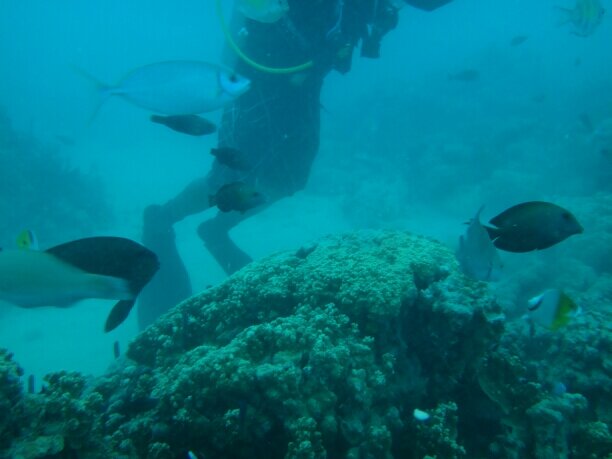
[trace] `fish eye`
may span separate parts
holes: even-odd
[[[563,212],[562,214],[562,218],[565,220],[571,220],[571,214],[568,212]]]
[[[231,74],[229,77],[229,81],[233,83],[237,83],[238,82],[238,78],[236,74]]]

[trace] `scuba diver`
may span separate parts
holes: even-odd
[[[228,276],[252,261],[250,257],[232,241],[228,232],[236,225],[280,199],[291,195],[304,188],[319,146],[320,114],[320,93],[325,76],[333,70],[346,74],[350,69],[353,52],[360,44],[361,57],[379,58],[380,44],[385,34],[397,26],[399,9],[405,4],[427,11],[431,11],[453,0],[279,0],[279,4],[286,7],[279,18],[268,18],[264,21],[245,15],[243,22],[229,30],[224,22],[220,5],[221,0],[217,0],[218,14],[229,46],[239,57],[233,66],[236,72],[251,80],[251,89],[225,108],[218,134],[219,151],[241,152],[250,166],[246,168],[230,167],[217,156],[208,174],[195,180],[176,196],[162,205],[151,205],[144,210],[143,244],[156,253],[160,261],[160,270],[141,295],[138,310],[139,328],[144,328],[167,310],[192,294],[190,279],[177,250],[173,225],[187,217],[207,210],[216,202],[220,210],[215,216],[201,224],[197,231],[205,246]],[[249,186],[261,193],[251,206],[232,206],[231,198],[251,197]],[[223,209],[220,199],[229,196],[229,202]]]

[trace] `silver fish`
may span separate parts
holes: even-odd
[[[85,72],[79,70],[87,79],[92,80],[100,92],[101,98],[93,115],[110,96],[119,96],[140,108],[167,115],[192,115],[217,110],[244,93],[250,88],[250,80],[222,66],[200,61],[167,61],[147,65],[137,68],[128,73],[114,86],[104,84]]]
[[[456,253],[456,257],[464,273],[468,276],[480,281],[495,281],[500,279],[503,265],[499,255],[488,233],[480,221],[480,215],[484,207],[483,205],[478,211],[474,218],[469,223],[465,236],[460,236],[458,249]]]

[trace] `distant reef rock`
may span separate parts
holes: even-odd
[[[601,388],[581,379],[588,394],[549,388],[541,378],[552,376],[534,367],[529,346],[536,346],[521,323],[509,327],[501,310],[484,285],[462,276],[451,250],[434,241],[398,231],[365,231],[329,236],[295,251],[279,253],[252,263],[222,283],[183,302],[139,335],[106,375],[90,380],[77,373],[59,372],[47,376],[41,393],[26,395],[21,371],[7,351],[0,354],[0,457],[23,458],[256,458],[327,459],[456,458],[600,458],[612,444],[609,429],[611,369],[604,350],[610,348],[610,330],[595,329],[586,322],[565,349],[554,334],[556,363],[572,363],[565,372],[593,371]],[[596,354],[600,345],[603,357],[583,362],[572,351],[578,348]],[[587,346],[597,332],[605,335]],[[553,374],[571,380],[567,374]]]

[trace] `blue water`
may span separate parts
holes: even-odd
[[[466,220],[484,203],[487,219],[521,200],[550,199],[571,209],[589,231],[610,236],[600,215],[612,195],[612,161],[594,148],[580,116],[586,115],[594,124],[612,116],[612,22],[607,16],[593,35],[583,39],[570,34],[570,27],[558,26],[557,1],[512,1],[458,0],[430,15],[408,7],[401,10],[400,25],[383,40],[381,59],[367,60],[355,55],[349,75],[329,74],[324,87],[321,145],[307,188],[240,225],[231,235],[255,259],[281,249],[292,249],[323,234],[365,227],[405,229],[437,238],[453,248]],[[92,89],[72,68],[82,68],[111,84],[131,69],[149,63],[175,59],[194,59],[220,63],[224,40],[211,2],[115,1],[26,1],[1,3],[0,14],[0,104],[16,132],[54,148],[69,166],[101,178],[113,217],[89,227],[61,226],[62,215],[50,215],[48,219],[59,222],[54,231],[38,235],[43,248],[78,237],[106,234],[139,239],[142,209],[149,204],[166,202],[194,178],[207,172],[212,160],[207,151],[216,145],[216,137],[190,138],[149,123],[147,113],[117,98],[104,105],[92,125],[86,124],[95,104]],[[101,374],[112,361],[112,343],[118,340],[124,348],[137,331],[134,317],[108,336],[101,329],[110,306],[107,302],[89,301],[71,309],[23,310],[0,304],[0,346],[11,349],[28,374],[40,375],[63,368]],[[506,255],[510,279],[500,289],[510,309],[541,284],[518,273],[528,264],[550,284],[561,283],[572,277],[571,288],[592,286],[597,275],[611,272],[609,261],[584,253],[578,237],[544,254]],[[176,225],[178,246],[189,270],[196,291],[225,278],[194,232],[204,216],[193,216]],[[2,199],[35,216],[41,213],[45,199],[26,200],[5,190]],[[26,222],[7,217],[2,245],[9,246]],[[579,279],[560,268],[578,258],[587,273]],[[452,81],[448,76],[472,68],[481,76],[475,81]],[[528,38],[520,47],[509,44],[518,34]],[[218,111],[208,118],[219,122]]]

